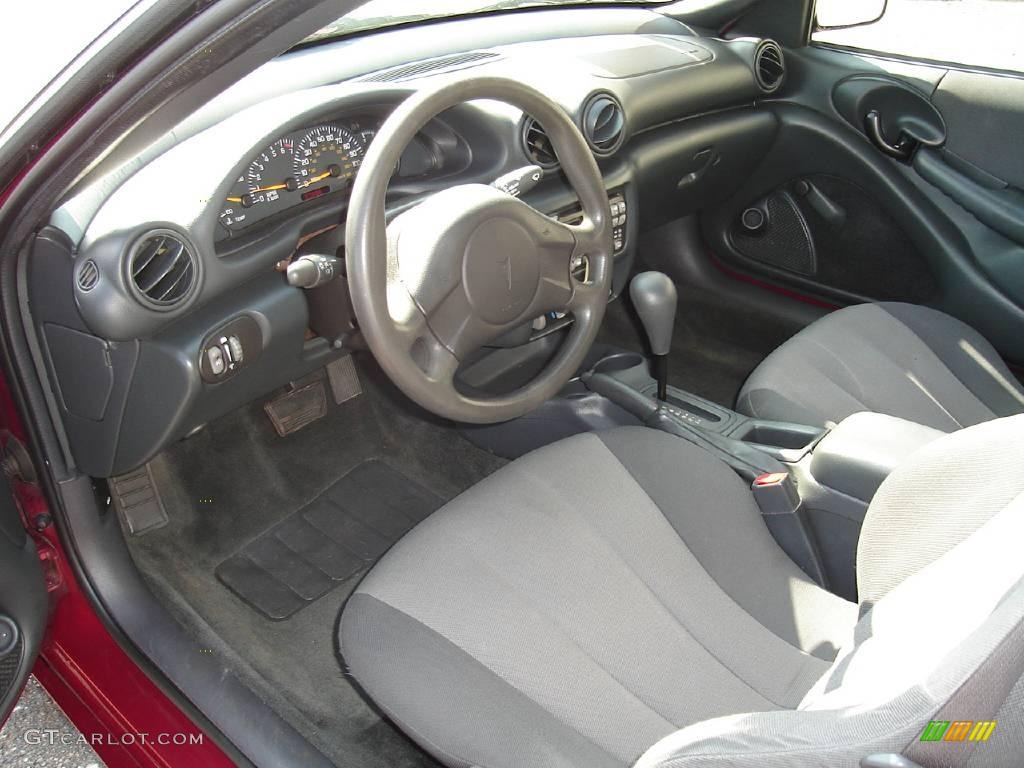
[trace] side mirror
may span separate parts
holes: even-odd
[[[887,0],[816,0],[815,9],[816,28],[822,30],[854,27],[871,24],[878,21],[884,16],[887,5]]]

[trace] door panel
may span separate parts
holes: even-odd
[[[766,105],[780,119],[778,137],[759,168],[725,204],[704,212],[702,225],[714,252],[732,268],[842,304],[867,300],[902,300],[932,305],[975,325],[1011,361],[1024,362],[1024,157],[1016,146],[1024,134],[1024,78],[888,60],[816,46],[788,51],[790,82],[779,101]],[[744,229],[744,212],[759,207],[768,221],[758,233]],[[883,146],[881,142],[910,150],[903,161]]]
[[[787,182],[753,205],[754,214],[748,209],[729,227],[727,234],[735,251],[763,267],[774,267],[784,272],[800,275],[837,292],[879,300],[901,300],[924,303],[933,299],[936,292],[935,280],[927,263],[893,217],[870,195],[846,179],[822,173],[813,173]],[[750,230],[750,217],[761,229]]]
[[[1020,189],[1024,189],[1024,152],[1020,152],[1020,143],[1024,133],[1024,77],[1002,76],[992,74],[954,70],[948,70],[940,81],[932,97],[932,103],[943,116],[947,127],[946,151],[952,153],[1006,183]]]
[[[46,623],[48,600],[41,567],[35,546],[24,530],[7,478],[0,472],[0,721],[5,720],[13,707],[36,658]]]

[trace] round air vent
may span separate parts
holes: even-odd
[[[771,93],[777,90],[782,84],[785,78],[786,72],[784,57],[781,47],[774,40],[766,39],[757,46],[754,56],[754,69],[755,77],[760,88],[766,93]]]
[[[83,292],[87,292],[93,289],[97,285],[99,278],[99,271],[95,261],[91,259],[87,259],[79,268],[76,280],[78,288]]]
[[[171,230],[153,230],[142,237],[132,248],[128,264],[128,281],[142,302],[156,309],[167,310],[184,301],[191,293],[196,283],[197,267],[195,256],[181,236]]]
[[[620,103],[608,93],[600,93],[592,96],[585,104],[582,111],[582,129],[587,142],[597,155],[608,155],[614,152],[622,143],[625,133],[625,117]]]
[[[549,137],[540,124],[533,117],[527,116],[523,123],[522,135],[523,147],[527,157],[542,168],[550,169],[558,166],[558,160]]]

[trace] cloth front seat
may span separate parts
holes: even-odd
[[[633,766],[853,766],[868,753],[900,751],[914,744],[930,720],[1000,720],[998,729],[976,754],[982,766],[997,766],[1021,746],[1024,589],[1017,584],[1024,572],[1019,546],[1024,529],[1024,416],[958,431],[923,448],[883,484],[868,512],[858,552],[859,607],[818,588],[783,554],[765,528],[748,488],[723,463],[676,437],[639,427],[566,439],[517,460],[455,499],[400,540],[370,572],[347,603],[340,624],[340,651],[349,671],[378,706],[418,743],[447,766],[491,768],[595,768]],[[926,743],[931,755],[907,751],[924,766],[950,760],[949,746]],[[967,756],[975,745],[954,744]]]
[[[879,303],[850,306],[832,313],[811,324],[770,354],[750,375],[738,397],[737,410],[753,417],[825,427],[859,411],[870,411],[896,416],[948,432],[999,417],[1024,413],[1024,390],[990,343],[971,327],[950,316],[925,306],[901,303]]]

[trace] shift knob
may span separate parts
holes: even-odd
[[[677,305],[677,291],[671,279],[663,273],[649,270],[634,277],[630,285],[630,296],[647,334],[652,354],[659,356],[668,355],[670,348]]]

